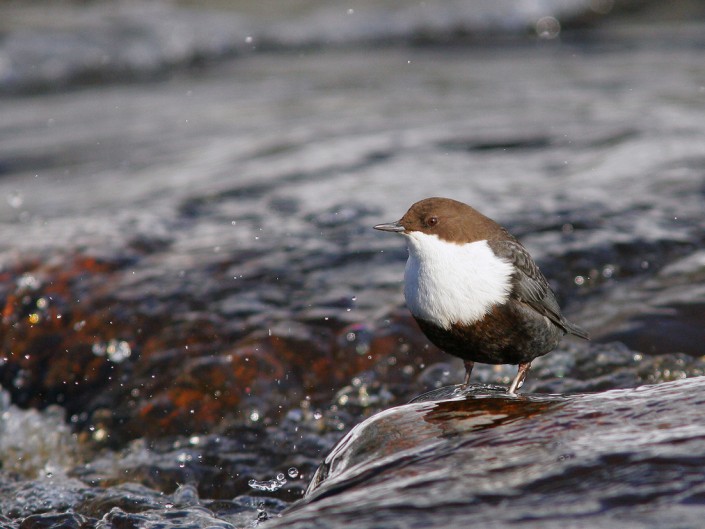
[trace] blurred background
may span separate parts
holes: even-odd
[[[697,1],[600,0],[258,1],[123,1],[0,1],[0,283],[1,485],[7,494],[0,504],[10,526],[30,514],[71,508],[98,519],[128,496],[161,513],[165,493],[239,499],[223,511],[252,518],[262,497],[289,482],[267,508],[276,512],[300,496],[319,461],[342,434],[363,418],[433,388],[461,381],[461,364],[431,347],[404,310],[401,288],[406,251],[402,239],[372,231],[372,224],[397,220],[414,201],[430,196],[448,196],[471,204],[511,229],[537,258],[571,319],[592,333],[592,344],[569,343],[536,364],[526,391],[570,393],[629,387],[703,374],[705,300],[705,3]],[[487,366],[477,369],[479,382],[507,383],[515,369]],[[17,490],[30,491],[25,504],[16,499]]]

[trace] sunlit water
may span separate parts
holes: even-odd
[[[45,54],[38,32],[14,33],[0,44],[0,259],[2,426],[2,523],[36,525],[194,525],[303,524],[325,511],[329,526],[380,526],[413,526],[403,513],[423,495],[419,526],[454,527],[461,521],[561,525],[593,514],[596,526],[613,523],[693,526],[703,487],[691,470],[704,462],[694,411],[701,383],[679,380],[703,374],[705,196],[705,65],[697,27],[655,26],[648,31],[607,25],[589,38],[535,39],[467,46],[467,35],[441,39],[455,16],[461,26],[522,36],[531,14],[529,1],[514,21],[484,25],[459,4],[429,33],[417,11],[409,10],[406,24],[363,33],[368,24],[355,23],[327,50],[329,10],[298,18],[299,31],[296,25],[232,25],[265,14],[193,12],[157,5],[143,17],[123,8],[111,20],[124,22],[100,44],[121,52],[132,84],[110,84],[111,72],[98,57],[93,76],[75,72],[78,54],[59,47],[37,71],[18,70],[28,41]],[[400,476],[393,450],[388,473],[308,503],[271,521],[302,495],[320,462],[346,432],[375,412],[403,404],[422,392],[461,381],[460,363],[429,347],[402,305],[403,241],[370,229],[376,223],[397,220],[414,200],[438,194],[464,200],[511,228],[540,262],[572,320],[592,331],[593,343],[568,342],[535,363],[524,391],[579,396],[553,406],[519,400],[512,404],[516,420],[501,424],[501,452],[483,449],[483,480],[456,460],[487,441],[495,417],[485,398],[472,401],[474,418],[449,441],[412,444],[409,475]],[[72,42],[82,50],[94,50],[105,20],[99,6],[78,18],[90,31]],[[137,22],[160,37],[140,53],[118,46]],[[511,367],[477,366],[476,382],[507,385],[515,370]],[[640,391],[599,392],[645,385],[650,409],[643,411]],[[549,447],[521,454],[527,434]],[[593,420],[601,443],[595,447],[585,429]],[[158,31],[160,21],[171,21],[170,31]],[[641,478],[657,483],[646,493]]]

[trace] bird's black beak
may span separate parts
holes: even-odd
[[[374,229],[382,231],[393,232],[404,232],[405,230],[404,226],[401,225],[399,221],[391,223],[379,224],[374,226]]]

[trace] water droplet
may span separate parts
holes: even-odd
[[[40,281],[34,276],[30,274],[24,274],[18,279],[17,284],[18,289],[24,289],[35,290],[40,287]]]
[[[124,341],[119,341],[114,339],[105,344],[98,342],[93,344],[92,349],[93,354],[97,356],[106,356],[111,361],[115,363],[120,363],[122,362],[131,356],[131,348],[128,342]]]
[[[103,428],[98,428],[93,432],[92,437],[95,441],[101,442],[106,440],[108,438],[108,434],[106,430]]]
[[[615,266],[610,264],[604,267],[602,271],[602,276],[605,278],[611,278],[614,274],[615,270]]]
[[[106,352],[108,356],[111,361],[116,363],[120,363],[131,356],[131,348],[128,342],[125,341],[111,340],[108,345]]]
[[[298,477],[299,473],[298,469],[294,467],[292,467],[288,469],[287,473],[290,478],[294,478]]]
[[[7,202],[11,207],[16,209],[22,206],[24,201],[23,196],[20,192],[14,191],[7,195]]]
[[[181,452],[177,457],[177,460],[180,464],[182,467],[188,462],[192,461],[193,458],[191,454],[185,452]]]
[[[259,491],[264,491],[273,492],[277,491],[282,488],[283,485],[286,484],[286,480],[283,474],[278,474],[277,479],[269,480],[265,480],[261,481],[254,479],[250,479],[247,484],[252,488]],[[278,479],[282,475],[282,480]]]
[[[536,24],[536,32],[539,37],[543,39],[552,39],[556,38],[560,34],[561,28],[560,22],[555,18],[551,16],[546,16],[538,20]]]

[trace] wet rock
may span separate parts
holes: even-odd
[[[527,418],[553,404],[561,403],[563,399],[559,397],[540,397],[524,396],[518,401],[506,396],[506,391],[502,387],[474,385],[466,390],[456,386],[439,389],[419,397],[406,407],[391,408],[376,415],[351,430],[324,461],[314,476],[306,493],[308,498],[328,495],[331,489],[339,492],[346,482],[355,484],[366,480],[361,474],[376,475],[389,465],[391,460],[404,460],[414,454],[435,452],[443,439],[485,428],[489,425],[498,426],[504,423]],[[435,399],[457,399],[436,406]],[[424,420],[418,421],[420,415]]]
[[[185,319],[177,335],[160,331],[168,315],[164,309],[143,311],[144,302],[116,301],[120,265],[94,266],[93,261],[83,260],[64,268],[27,265],[8,274],[17,287],[5,293],[1,339],[6,352],[0,365],[0,381],[18,405],[43,407],[59,402],[78,418],[81,425],[103,432],[103,440],[182,433],[211,429],[237,410],[242,400],[262,385],[282,381],[288,396],[295,386],[301,396],[317,387],[314,382],[327,371],[333,373],[329,351],[320,350],[321,361],[310,366],[302,364],[300,370],[291,370],[303,359],[302,350],[312,350],[313,342],[301,343],[278,337],[241,339],[235,347],[221,347],[226,341],[237,342],[239,337],[200,319]],[[336,371],[331,385],[343,382],[346,373]],[[278,403],[274,401],[268,404],[275,409]],[[154,372],[167,376],[154,377]],[[76,298],[81,304],[71,304]]]
[[[327,456],[310,485],[306,498],[272,522],[272,527],[305,527],[313,522],[319,527],[338,527],[355,521],[356,527],[411,526],[445,527],[491,524],[502,526],[531,520],[547,527],[565,523],[565,516],[577,517],[592,527],[611,527],[618,518],[640,527],[660,527],[677,518],[682,527],[697,527],[702,510],[689,507],[705,487],[703,475],[693,470],[703,463],[703,440],[705,431],[696,418],[703,403],[705,376],[652,386],[569,397],[530,394],[513,397],[476,386],[463,395],[450,388],[436,391],[436,396],[452,396],[450,400],[418,402],[385,411],[355,427]],[[498,508],[506,502],[512,509]]]
[[[275,421],[305,397],[320,407],[361,372],[373,370],[378,388],[385,384],[380,375],[392,374],[399,355],[413,349],[420,351],[410,362],[419,366],[440,353],[429,349],[407,314],[379,328],[365,324],[316,318],[316,323],[277,324],[274,333],[222,324],[219,314],[206,314],[195,308],[201,302],[186,291],[175,298],[157,299],[140,291],[136,299],[125,293],[124,282],[132,277],[124,268],[140,262],[141,257],[114,259],[104,256],[99,260],[78,257],[67,262],[58,257],[49,265],[30,262],[8,271],[0,339],[7,351],[0,362],[0,381],[18,405],[41,407],[56,403],[65,407],[74,425],[102,444],[117,446],[132,438],[197,433],[241,423],[241,417],[256,408],[259,415]],[[384,403],[394,401],[391,393]]]

